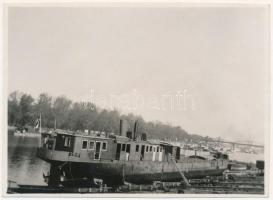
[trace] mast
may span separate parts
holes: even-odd
[[[41,133],[41,125],[42,123],[41,118],[41,114],[40,112],[39,123],[40,121],[39,126],[39,133]]]

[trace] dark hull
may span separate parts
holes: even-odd
[[[182,178],[179,172],[167,172],[165,173],[157,173],[153,174],[149,173],[140,175],[134,175],[126,177],[126,181],[138,184],[148,183],[152,183],[154,181],[173,182],[180,181],[183,179]],[[202,178],[208,176],[215,176],[220,175],[222,174],[224,170],[222,169],[210,169],[212,170],[206,169],[208,170],[198,170],[190,171],[183,174],[189,179],[196,178]]]
[[[120,185],[124,183],[124,181],[136,184],[150,184],[154,181],[172,182],[181,181],[182,179],[180,172],[176,169],[166,166],[170,166],[174,165],[170,163],[166,163],[162,168],[162,164],[151,162],[127,163],[83,163],[71,162],[66,164],[60,163],[52,163],[51,168],[51,183],[58,182],[60,174],[65,173],[67,179],[73,179],[78,180],[84,178],[92,179],[94,178],[103,179],[103,182],[109,185]],[[199,169],[193,169],[185,171],[184,173],[187,178],[201,178],[207,176],[214,176],[221,175],[225,169],[209,168],[205,168],[199,167]],[[63,165],[60,172],[60,165]]]

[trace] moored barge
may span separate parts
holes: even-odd
[[[227,167],[228,161],[228,156],[224,154],[218,153],[214,155],[213,159],[207,159],[200,156],[185,156],[180,153],[181,147],[165,142],[155,142],[147,140],[147,135],[144,133],[138,133],[136,123],[133,131],[129,130],[127,121],[121,120],[119,135],[113,134],[103,134],[99,133],[95,134],[82,133],[60,130],[55,130],[41,133],[41,145],[38,149],[37,156],[42,159],[51,164],[50,172],[48,176],[44,176],[48,179],[48,185],[51,186],[70,184],[85,184],[94,183],[94,180],[101,179],[106,185],[121,185],[125,182],[137,184],[149,184],[155,181],[170,182],[180,181],[186,178],[201,178],[207,176],[212,176],[221,175]]]

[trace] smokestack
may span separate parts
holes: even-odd
[[[125,136],[126,138],[126,133],[128,129],[128,124],[126,120],[121,119],[120,122],[120,136]]]
[[[138,121],[135,121],[133,135],[133,139],[136,140],[138,129]]]

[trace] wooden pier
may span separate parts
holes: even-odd
[[[182,182],[163,182],[157,181],[152,184],[146,185],[139,185],[127,183],[121,186],[115,188],[111,187],[107,187],[104,183],[97,187],[84,188],[60,187],[39,186],[29,185],[19,185],[14,182],[10,181],[9,184],[8,193],[173,193],[196,194],[264,194],[264,176],[255,176],[251,177],[247,176],[238,176],[232,179],[227,179],[223,176],[219,177],[208,177],[201,179],[189,179],[188,183]]]

